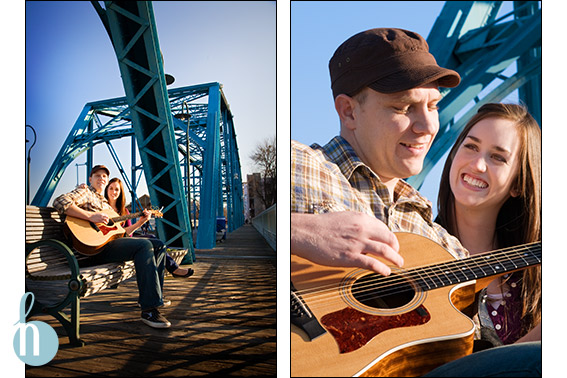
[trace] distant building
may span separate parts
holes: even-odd
[[[244,213],[245,221],[249,221],[250,219],[249,202],[248,185],[247,181],[242,183],[243,189],[243,209]]]
[[[136,205],[136,211],[140,211],[139,205],[140,206],[141,205],[143,209],[151,209],[151,202],[150,198],[148,194],[145,194],[138,198],[138,201]],[[131,203],[130,203],[126,205],[126,207],[131,213],[132,211]]]
[[[244,218],[251,219],[266,209],[261,197],[260,193],[264,193],[264,184],[262,179],[260,173],[255,173],[247,175],[247,186],[248,198],[246,202],[247,206],[247,213]]]

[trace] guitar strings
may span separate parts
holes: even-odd
[[[409,292],[415,292],[415,288],[408,283],[412,279],[406,275],[402,276],[404,286],[401,286],[399,282],[395,282],[389,285],[380,285],[379,281],[384,279],[384,277],[366,285],[361,285],[357,289],[353,288],[352,292],[356,299],[362,302],[374,299],[383,298],[392,295],[397,295]],[[312,298],[309,303],[311,305],[316,305],[322,302],[327,303],[331,300],[342,297],[341,296],[337,289],[333,292],[325,295],[322,295]],[[424,286],[420,285],[423,291],[449,286],[451,284],[447,283],[447,284],[436,285],[425,288]],[[473,281],[472,280],[463,280],[459,282]],[[457,284],[453,282],[452,284]]]
[[[541,252],[541,242],[503,249],[478,255],[465,259],[451,261],[434,265],[416,267],[406,271],[402,271],[391,278],[378,275],[366,283],[357,286],[357,298],[364,300],[372,298],[377,288],[381,290],[381,296],[415,290],[407,282],[411,280],[422,280],[428,287],[422,287],[424,291],[463,282],[471,281],[478,278],[474,270],[482,272],[481,278],[500,273],[494,269],[494,263],[504,266],[512,264],[514,266],[505,271],[521,268],[541,262],[541,259],[534,253]],[[312,298],[310,304],[336,297],[338,286],[332,284],[295,292],[305,298]],[[469,279],[462,269],[468,269],[475,276]],[[399,290],[401,284],[405,284],[406,290]],[[453,282],[448,274],[452,274],[457,282]],[[426,278],[434,284],[433,288],[427,283]],[[477,267],[468,267],[467,264],[475,264]],[[498,259],[503,257],[507,258],[504,262]],[[510,256],[510,252],[515,252],[516,256]],[[370,295],[364,296],[368,291]],[[464,279],[458,278],[463,275]],[[483,267],[487,269],[488,275]],[[440,282],[441,286],[435,283]]]
[[[495,259],[502,256],[510,258],[507,255],[511,252],[516,252],[517,255],[524,252],[527,249],[529,253],[531,249],[525,248],[522,250],[513,250],[518,247],[512,247],[508,249],[498,250],[492,253],[488,252],[483,254],[476,255],[467,259],[453,260],[432,265],[427,265],[419,267],[415,267],[405,271],[406,273],[420,270],[421,269],[428,269],[433,272],[435,268],[440,272],[440,266],[449,267],[450,269],[452,264],[454,267],[458,265],[463,265],[470,262],[474,262],[482,271],[482,267],[478,266],[477,259],[488,263],[485,258],[489,257]],[[310,292],[311,289],[297,291],[303,295],[315,294],[322,290],[325,291],[325,286],[320,286],[313,289],[317,290],[311,293]],[[532,246],[531,250],[535,251],[538,247],[541,248],[541,245],[535,247],[539,242],[527,244],[524,246]],[[327,286],[332,289],[333,289],[335,285],[331,284]],[[472,280],[478,277],[467,279],[464,281]],[[386,279],[389,277],[379,276]],[[520,254],[519,258],[523,258]],[[510,260],[513,264],[515,263],[511,260]],[[498,273],[495,270],[494,273]]]
[[[365,285],[359,285],[360,289],[356,291],[357,295],[357,299],[364,301],[370,299],[395,294],[399,294],[405,292],[415,291],[408,283],[407,278],[411,279],[412,274],[410,274],[415,272],[406,272],[408,273],[397,277],[397,279],[393,279],[391,285],[380,285],[381,281],[386,281],[390,278],[381,276],[371,281]],[[335,290],[334,290],[326,295],[326,297],[321,295],[309,302],[315,304],[323,300],[332,299],[338,297]],[[455,283],[452,282],[440,285],[435,284],[434,287],[422,288],[425,291],[450,285]],[[405,283],[405,288],[400,291],[400,282]],[[469,279],[458,280],[458,282],[465,282],[473,280],[474,278]],[[443,283],[442,279],[434,272],[433,272],[440,282]],[[539,262],[541,261],[536,258],[531,264]],[[375,289],[381,289],[380,294],[376,293]],[[525,261],[529,267],[530,262]],[[489,265],[485,265],[484,267],[489,267]],[[526,267],[521,265],[518,267]],[[368,293],[365,295],[360,293]]]
[[[457,260],[453,260],[432,265],[418,266],[402,272],[406,273],[410,273],[428,269],[435,274],[435,270],[440,271],[439,267],[442,266],[446,268],[454,268],[471,262],[474,263],[486,274],[482,268],[478,264],[477,260],[490,264],[490,262],[486,261],[487,257],[495,259],[495,260],[502,256],[507,257],[510,252],[515,252],[522,259],[521,253],[529,252],[536,251],[541,251],[541,245],[539,241],[521,246],[512,247],[476,255],[469,258]],[[325,285],[312,288],[297,292],[303,295],[308,296],[312,294],[318,294],[327,290]],[[330,284],[326,286],[331,290],[334,290],[336,284]],[[466,281],[464,282],[478,278],[476,277],[464,280]],[[384,279],[388,279],[388,277],[377,276]],[[490,265],[486,265],[483,267],[490,267]],[[461,272],[459,269],[457,272]],[[495,270],[494,273],[498,273]]]
[[[365,285],[358,285],[362,288],[366,287],[369,288],[367,291],[377,287],[383,288],[394,287],[398,287],[401,282],[407,282],[407,278],[416,277],[427,284],[420,272],[424,274],[426,278],[430,279],[432,283],[435,283],[434,277],[442,284],[446,279],[450,282],[442,286],[453,284],[452,280],[448,277],[447,273],[453,274],[458,282],[455,283],[471,281],[479,277],[471,270],[475,277],[469,278],[460,270],[456,271],[452,269],[466,261],[465,263],[474,262],[483,273],[481,277],[492,275],[486,273],[483,268],[492,268],[494,274],[498,273],[490,264],[495,261],[486,261],[484,265],[479,265],[477,261],[485,259],[488,256],[484,255],[482,257],[474,259],[460,260],[440,265],[444,268],[448,268],[450,270],[442,270],[441,268],[428,266],[417,268],[403,272],[394,278],[378,276]],[[334,294],[336,286],[329,290],[319,290],[319,292],[310,293],[306,292],[299,292],[302,296],[307,297],[313,294],[319,295],[325,291]],[[517,261],[524,260],[525,265],[530,265],[541,261],[536,257],[535,261],[527,262],[524,257],[520,255]],[[526,266],[522,264],[518,267],[514,262],[508,258],[515,267],[511,270]],[[489,257],[493,260],[498,260],[498,254],[494,254]],[[454,272],[463,273],[464,279],[460,279]],[[437,288],[440,285],[435,284],[434,287],[422,288],[426,290]],[[391,281],[389,285],[378,285],[385,281]],[[496,261],[498,264],[505,265],[500,261]],[[364,292],[364,289],[357,292]],[[534,256],[526,256],[529,258]]]

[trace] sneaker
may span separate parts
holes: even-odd
[[[170,328],[171,324],[164,316],[160,314],[159,310],[156,308],[154,308],[146,311],[142,311],[141,316],[142,321],[151,327],[156,328]]]

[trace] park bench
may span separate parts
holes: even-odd
[[[135,275],[134,261],[105,264],[79,268],[79,262],[87,257],[75,251],[66,240],[63,230],[63,223],[61,217],[53,207],[46,207],[26,206],[26,267],[25,271],[26,291],[34,294],[33,306],[29,313],[28,318],[40,314],[48,314],[56,318],[64,328],[72,345],[81,346],[85,344],[80,338],[80,299],[109,288],[116,288],[119,284]],[[169,253],[179,264],[187,251],[183,250],[168,250]]]

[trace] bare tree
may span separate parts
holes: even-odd
[[[272,206],[276,201],[277,174],[276,165],[276,137],[272,136],[259,143],[253,151],[250,156],[254,163],[256,168],[259,169],[263,185],[258,186],[256,189],[256,194],[260,197],[266,208]]]

